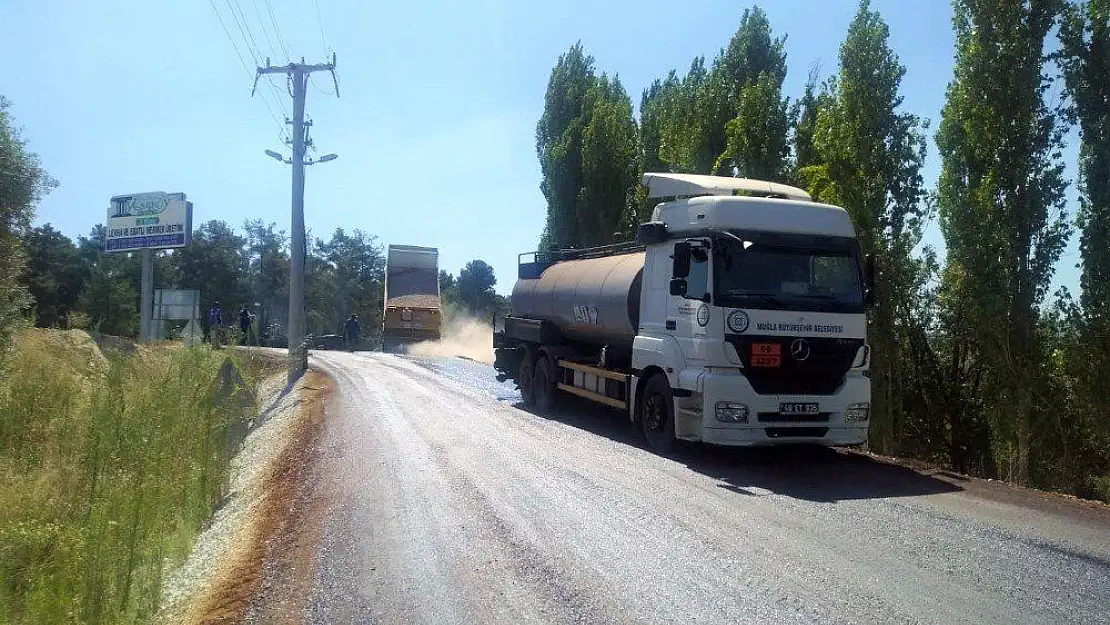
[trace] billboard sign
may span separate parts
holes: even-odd
[[[124,252],[152,248],[180,248],[190,245],[192,226],[192,203],[186,201],[184,193],[149,192],[111,197],[111,205],[108,211],[105,247],[106,252]]]

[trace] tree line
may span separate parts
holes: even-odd
[[[961,471],[1110,500],[1110,176],[1110,0],[954,0],[955,62],[935,140],[943,170],[933,188],[922,179],[930,123],[904,108],[901,85],[906,69],[889,43],[889,28],[881,15],[862,0],[840,46],[836,72],[826,77],[811,69],[803,92],[792,98],[782,92],[788,68],[784,34],[775,33],[764,10],[747,8],[734,35],[711,61],[697,56],[684,73],[672,70],[643,90],[636,115],[618,75],[599,71],[580,42],[561,55],[551,73],[535,138],[548,214],[540,248],[593,246],[628,238],[652,210],[638,181],[643,172],[679,172],[749,177],[793,184],[807,189],[817,201],[843,206],[852,215],[863,250],[878,259],[877,304],[869,313],[869,338],[874,348],[872,450],[927,459]],[[1080,254],[1080,294],[1048,291],[1066,241],[1078,234]],[[1078,181],[1065,180],[1063,147],[1072,127],[1080,135]],[[939,221],[944,250],[922,244],[923,229],[931,220]],[[1069,216],[1064,195],[1070,183],[1078,189],[1079,210]]]
[[[74,242],[48,224],[25,228],[18,238],[25,261],[20,281],[30,296],[29,312],[37,326],[82,328],[118,336],[136,336],[138,328],[139,255],[104,252],[104,228],[100,224]],[[155,254],[156,287],[200,290],[202,324],[208,324],[203,311],[220,301],[226,324],[234,323],[234,312],[244,305],[254,314],[258,330],[272,328],[279,334],[288,316],[289,240],[285,232],[262,220],[247,220],[239,232],[218,219],[202,223],[193,234],[191,246]],[[327,239],[316,238],[307,248],[306,269],[307,330],[314,335],[342,334],[343,324],[349,314],[358,314],[367,339],[374,345],[380,335],[386,257],[376,238],[356,229],[349,233],[340,227]],[[492,267],[481,260],[472,260],[460,272],[458,278],[446,271],[439,272],[444,303],[483,318],[503,309],[505,300],[493,291],[496,280]]]

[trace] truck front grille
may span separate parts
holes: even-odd
[[[832,395],[839,389],[859,349],[864,343],[863,339],[849,339],[814,337],[803,337],[809,348],[809,356],[802,361],[791,356],[791,344],[799,337],[781,336],[758,336],[726,334],[726,340],[734,347],[744,366],[744,374],[755,391],[762,395]],[[774,343],[780,346],[780,365],[776,367],[751,367],[751,350],[754,343]]]

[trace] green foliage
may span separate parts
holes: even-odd
[[[1072,408],[1079,429],[1063,440],[1072,442],[1066,449],[1073,453],[1085,450],[1083,462],[1062,463],[1065,470],[1083,463],[1079,476],[1099,476],[1100,482],[1086,485],[1092,494],[1110,499],[1110,400],[1106,391],[1110,386],[1110,105],[1110,0],[1089,0],[1067,5],[1060,26],[1061,51],[1058,58],[1072,105],[1070,115],[1078,124],[1081,138],[1079,164],[1079,209],[1077,221],[1080,232],[1079,245],[1082,262],[1080,304],[1059,317],[1073,321],[1076,331],[1055,341],[1059,352],[1067,354],[1067,379],[1077,396]]]
[[[637,157],[638,129],[633,118],[631,101],[617,77],[610,80],[603,74],[589,90],[584,108],[585,124],[583,131],[581,160],[583,185],[575,202],[576,238],[570,243],[575,247],[589,247],[611,243],[629,238],[635,224],[630,212],[639,183],[640,173]]]
[[[709,173],[718,155],[709,147],[709,120],[717,114],[713,109],[714,99],[711,89],[710,77],[705,65],[704,57],[697,57],[692,62],[690,68],[681,81],[657,95],[662,112],[660,126],[659,158],[665,163],[670,171],[685,173]]]
[[[905,69],[889,46],[889,30],[882,17],[863,0],[839,52],[839,73],[818,95],[813,74],[802,103],[800,127],[794,136],[805,164],[801,172],[817,200],[841,206],[851,213],[863,251],[874,255],[882,270],[875,285],[877,306],[870,313],[869,339],[875,347],[872,365],[874,418],[871,425],[872,443],[881,451],[895,452],[904,420],[900,390],[914,382],[908,378],[907,354],[916,325],[922,323],[917,298],[923,295],[929,266],[910,254],[921,238],[922,222],[927,213],[921,173],[926,148],[919,118],[899,110],[903,99],[899,91]]]
[[[8,374],[0,382],[0,623],[149,623],[159,603],[163,571],[181,561],[223,494],[229,459],[228,426],[240,415],[235,408],[213,401],[217,373],[227,356],[206,349],[144,348],[129,358],[104,358],[86,334],[75,332],[28,331],[19,338]]]
[[[645,172],[665,172],[669,170],[668,164],[661,157],[664,123],[680,87],[680,82],[676,73],[672,70],[665,81],[655,80],[650,87],[643,92],[640,105],[640,133],[641,163]]]
[[[261,310],[258,321],[259,325],[264,328],[273,323],[284,325],[288,317],[289,285],[289,241],[285,231],[276,231],[276,224],[259,219],[245,221],[243,229],[246,233],[245,268],[248,277],[251,302],[260,304]]]
[[[89,314],[91,328],[101,333],[118,336],[136,336],[138,332],[138,303],[140,283],[140,263],[137,254],[119,253],[105,254],[104,247],[105,234],[103,226],[98,224],[93,228],[88,237],[79,237],[78,244],[81,257],[89,271],[89,280],[78,300],[78,308]]]
[[[202,315],[215,301],[220,301],[223,308],[228,311],[245,303],[252,304],[248,276],[245,272],[243,250],[247,240],[238,234],[225,222],[213,220],[201,224],[193,234],[191,246],[173,251],[172,260],[179,273],[176,283],[183,289],[195,289],[200,291]],[[164,271],[155,273],[157,282],[163,284],[170,283]]]
[[[381,300],[385,271],[385,258],[375,238],[355,229],[350,235],[339,227],[328,241],[317,239],[309,263],[310,268],[306,278],[309,331],[316,335],[342,333],[345,319],[352,313],[359,316],[363,336],[372,343],[379,335],[383,305]]]
[[[816,66],[811,69],[803,95],[794,105],[791,115],[793,123],[793,142],[795,182],[804,184],[804,177],[799,174],[809,168],[820,164],[820,157],[815,142],[817,123],[820,113],[831,105],[833,82],[818,86],[819,71]]]
[[[37,155],[27,151],[25,143],[9,112],[10,103],[0,95],[0,358],[7,349],[11,334],[30,300],[23,281],[24,254],[19,238],[30,226],[34,205],[55,183],[40,166]]]
[[[786,74],[785,37],[773,38],[767,15],[758,6],[745,10],[737,31],[707,70],[704,57],[695,58],[685,76],[680,81],[673,70],[665,82],[657,82],[644,93],[641,113],[646,132],[643,138],[645,171],[670,171],[692,173],[733,175],[733,167],[781,173],[788,128],[783,122],[785,101],[780,98],[781,87]]]
[[[34,300],[33,308],[36,325],[43,327],[56,327],[68,325],[68,315],[75,306],[89,276],[89,270],[83,261],[77,247],[70,239],[47,224],[26,231],[20,239],[27,258],[23,281]]]
[[[467,308],[471,315],[477,315],[482,311],[489,311],[494,309],[494,293],[493,288],[496,283],[496,279],[493,268],[485,261],[476,259],[468,262],[461,270],[454,288],[459,302]]]
[[[741,88],[736,116],[726,124],[726,146],[715,167],[716,171],[760,180],[783,181],[786,175],[789,146],[787,139],[790,125],[788,101],[781,97],[781,82],[773,74],[765,72],[761,74],[756,82]]]
[[[637,127],[632,115],[631,101],[617,77],[595,76],[592,57],[587,56],[579,43],[559,58],[551,74],[545,99],[545,108],[536,130],[537,151],[543,176],[541,189],[548,203],[547,223],[540,244],[543,249],[566,247],[588,247],[612,242],[614,232],[630,230],[631,213],[639,176]]]
[[[992,449],[1000,471],[1008,478],[1028,482],[1038,410],[1037,397],[1044,389],[1043,346],[1038,332],[1039,308],[1069,231],[1063,215],[1065,181],[1059,156],[1063,134],[1058,112],[1046,103],[1051,80],[1044,72],[1046,37],[1062,8],[1058,0],[1035,0],[1017,5],[1003,0],[974,2],[956,1],[954,21],[957,39],[956,75],[949,88],[937,139],[943,167],[937,188],[941,225],[947,243],[949,261],[962,269],[957,305],[968,312],[959,318],[960,334],[968,340],[986,374]]]
[[[483,320],[487,320],[495,316],[500,318],[509,312],[510,306],[508,299],[494,292],[493,287],[496,283],[496,278],[492,267],[482,260],[478,259],[468,262],[461,271],[458,278],[444,270],[440,271],[440,284],[442,304],[447,316],[467,316]]]
[[[561,56],[551,74],[546,92],[544,111],[536,130],[536,147],[542,173],[541,190],[547,201],[547,222],[540,244],[541,248],[559,247],[572,244],[575,234],[573,230],[575,206],[582,186],[581,159],[581,137],[584,124],[583,109],[587,93],[595,80],[592,57],[585,54],[581,44],[577,43]]]
[[[1068,5],[1060,30],[1062,49],[1060,59],[1068,93],[1073,104],[1071,114],[1078,123],[1081,137],[1078,223],[1080,230],[1080,251],[1083,261],[1080,279],[1082,308],[1089,335],[1110,341],[1110,104],[1110,0],[1089,0],[1085,3]],[[1104,366],[1110,366],[1110,344],[1103,344],[1103,348]]]

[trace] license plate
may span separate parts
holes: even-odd
[[[785,402],[780,404],[779,413],[782,415],[815,415],[819,414],[819,407],[818,403]]]
[[[751,347],[751,367],[777,367],[781,366],[781,344],[777,343],[754,343]]]

